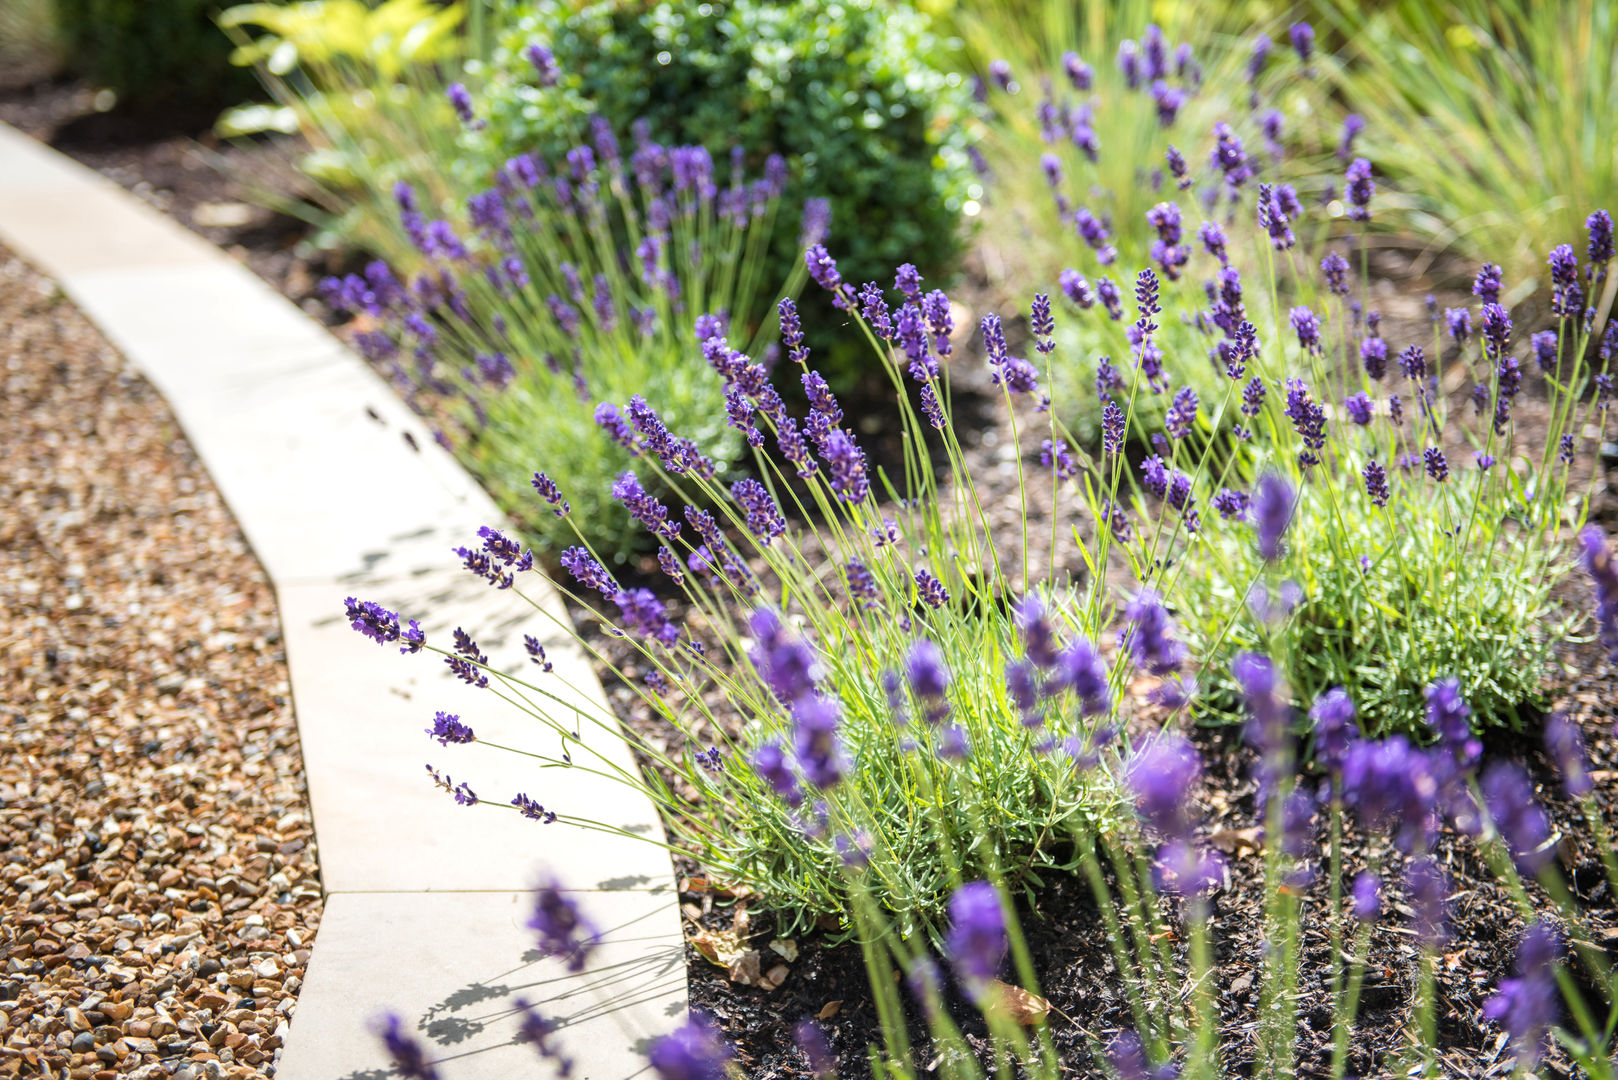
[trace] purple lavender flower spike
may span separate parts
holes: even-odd
[[[541,87],[552,87],[556,85],[559,72],[553,51],[545,45],[536,43],[524,48],[523,55],[535,69]]]
[[[732,1056],[714,1027],[702,1014],[694,1012],[685,1024],[655,1042],[646,1057],[659,1080],[725,1080],[727,1063]]]
[[[470,127],[481,127],[482,123],[476,119],[470,94],[465,86],[458,82],[453,82],[447,87],[446,96],[451,104],[462,123]]]
[[[361,601],[349,596],[345,601],[346,617],[350,620],[352,628],[381,645],[398,641],[402,635],[398,615],[374,602]]]
[[[511,801],[510,805],[518,809],[521,816],[526,819],[546,824],[556,823],[557,816],[555,812],[546,810],[546,808],[524,793],[518,793]]]
[[[842,310],[848,310],[848,301],[845,295],[846,290],[835,261],[823,245],[818,243],[807,247],[805,261],[811,278],[820,286],[833,294],[833,305]]]
[[[1598,209],[1587,218],[1586,223],[1588,234],[1587,261],[1594,267],[1598,268],[1598,274],[1604,272],[1605,264],[1611,261],[1615,254],[1614,225],[1611,215],[1604,209]]]
[[[1189,435],[1196,420],[1199,402],[1195,390],[1189,386],[1184,386],[1176,394],[1170,407],[1165,414],[1165,429],[1172,438],[1181,439]]]
[[[533,910],[525,926],[538,934],[540,948],[547,955],[567,958],[569,970],[576,972],[582,971],[590,954],[599,943],[599,934],[574,901],[553,881],[548,880],[535,889]]]
[[[797,780],[788,766],[785,753],[778,742],[770,741],[762,744],[752,757],[752,764],[755,771],[770,787],[773,792],[790,806],[798,806],[802,800],[802,794]]]
[[[1313,53],[1315,38],[1315,34],[1311,25],[1306,22],[1298,22],[1291,25],[1289,29],[1289,39],[1301,62],[1307,65],[1310,61]]]
[[[1496,761],[1486,769],[1480,783],[1483,799],[1496,828],[1509,847],[1514,862],[1523,876],[1534,877],[1554,862],[1556,852],[1550,842],[1552,834],[1549,820],[1534,798],[1534,784],[1522,767],[1510,761]]]
[[[1447,905],[1449,882],[1437,863],[1431,858],[1424,857],[1413,860],[1407,869],[1405,883],[1412,910],[1411,928],[1415,933],[1418,943],[1427,947],[1436,947],[1449,940]]]
[[[1578,724],[1561,712],[1552,714],[1546,723],[1544,736],[1547,752],[1557,767],[1564,789],[1571,798],[1581,799],[1593,791],[1593,782],[1589,774],[1588,762],[1581,733]]]
[[[426,1052],[417,1040],[404,1030],[404,1021],[398,1014],[390,1012],[384,1015],[372,1025],[373,1032],[381,1042],[392,1063],[394,1069],[407,1080],[438,1080],[439,1075],[435,1068],[427,1061]]]
[[[795,726],[795,749],[805,780],[814,787],[824,790],[835,786],[843,777],[846,766],[837,733],[840,720],[838,706],[832,699],[806,694],[792,705],[792,715]]]
[[[1469,766],[1476,762],[1483,748],[1472,732],[1471,719],[1472,711],[1462,695],[1459,680],[1453,676],[1437,680],[1425,689],[1428,710],[1427,717],[1429,725],[1437,735],[1441,744],[1450,750],[1463,765]]]
[[[1345,192],[1351,205],[1349,215],[1352,220],[1367,222],[1371,219],[1369,205],[1376,192],[1370,163],[1365,158],[1357,158],[1349,166],[1345,175],[1346,181]]]
[[[1132,753],[1126,766],[1125,781],[1135,800],[1136,808],[1144,823],[1160,835],[1172,839],[1188,839],[1194,827],[1190,797],[1192,789],[1200,775],[1200,762],[1193,746],[1180,735],[1164,731],[1155,735]]]
[[[1056,658],[1057,684],[1078,696],[1083,716],[1105,715],[1112,710],[1112,696],[1108,681],[1107,667],[1099,652],[1091,642],[1081,637],[1069,644]]]
[[[1324,408],[1310,397],[1308,384],[1301,379],[1290,377],[1287,381],[1287,405],[1284,412],[1293,422],[1294,428],[1305,446],[1298,454],[1299,465],[1306,468],[1321,463],[1317,452],[1325,447],[1325,424],[1326,420]]]
[[[1550,1029],[1558,1020],[1560,992],[1555,975],[1555,968],[1562,951],[1561,942],[1553,926],[1543,920],[1525,929],[1518,951],[1515,977],[1501,980],[1496,993],[1484,1003],[1484,1016],[1501,1024],[1508,1034],[1519,1069],[1530,1069],[1537,1064],[1545,1049]]]
[[[944,584],[927,569],[915,571],[914,578],[918,591],[918,598],[929,607],[937,610],[949,602],[950,595]]]
[[[1358,874],[1354,880],[1351,891],[1353,912],[1356,919],[1361,922],[1370,922],[1377,918],[1381,911],[1380,880],[1375,873],[1368,870]]]
[[[1135,663],[1155,675],[1166,675],[1178,669],[1183,662],[1187,652],[1186,646],[1171,636],[1169,615],[1159,595],[1152,589],[1141,589],[1125,608],[1126,627],[1120,631],[1120,645],[1128,650]]]
[[[832,488],[837,498],[843,502],[856,503],[862,502],[869,492],[869,481],[866,470],[866,460],[863,452],[846,432],[839,428],[831,430],[821,442],[822,455],[825,460]]]
[[[1352,157],[1354,140],[1364,131],[1366,125],[1363,117],[1356,113],[1350,113],[1344,120],[1340,142],[1337,151],[1339,159],[1346,162]]]
[[[1406,852],[1427,839],[1433,826],[1433,813],[1438,795],[1437,781],[1432,772],[1428,755],[1413,746],[1400,734],[1378,741],[1352,739],[1342,758],[1342,788],[1346,803],[1356,811],[1362,823],[1368,827],[1385,825],[1394,829],[1396,842]]]
[[[1077,54],[1070,51],[1064,53],[1061,59],[1063,68],[1075,90],[1081,92],[1088,91],[1093,84],[1094,72],[1090,65],[1086,64]]]
[[[997,975],[1010,944],[998,891],[991,883],[979,881],[963,884],[953,894],[949,902],[950,928],[946,935],[945,950],[959,979],[970,994],[977,996],[983,994],[987,983]]]
[[[1441,448],[1435,446],[1425,448],[1422,455],[1424,466],[1428,475],[1437,482],[1442,483],[1448,479],[1449,471],[1447,460]]]
[[[432,728],[426,729],[426,733],[439,742],[442,747],[452,744],[463,744],[475,741],[474,730],[461,721],[458,715],[440,711],[435,714]]]
[[[1320,349],[1321,344],[1319,319],[1308,307],[1301,306],[1290,309],[1290,321],[1295,331],[1301,348],[1307,353],[1317,353]]]

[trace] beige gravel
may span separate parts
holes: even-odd
[[[318,867],[272,587],[161,398],[47,281],[0,248],[0,901],[0,1077],[190,1078],[272,1076],[321,912]]]

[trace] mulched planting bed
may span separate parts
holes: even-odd
[[[0,682],[0,1076],[204,1078],[272,1076],[320,917],[322,904],[310,815],[272,587],[163,401],[48,281],[0,248],[0,506]]]
[[[313,314],[324,315],[310,296],[317,277],[338,268],[299,243],[301,232],[287,220],[255,214],[234,226],[219,225],[219,207],[240,201],[243,190],[208,164],[285,161],[282,150],[217,148],[167,133],[142,140],[111,140],[109,125],[83,121],[91,95],[70,83],[37,83],[0,90],[0,116],[98,169],[233,253]],[[806,1016],[818,1016],[849,1076],[862,1074],[869,1044],[881,1041],[858,947],[813,934],[799,938],[784,983],[772,992],[738,984],[688,946],[691,1003],[718,1020],[749,1078],[808,1078],[807,1060],[792,1047],[791,1028]],[[1214,900],[1224,1061],[1240,1075],[1250,1060],[1256,1008],[1262,897],[1260,857],[1252,850],[1254,819],[1251,755],[1228,728],[1191,730],[1207,768],[1198,801],[1217,844],[1228,852],[1230,879]],[[1445,1076],[1508,1076],[1512,1061],[1500,1028],[1482,1019],[1481,1006],[1511,964],[1521,926],[1509,896],[1483,866],[1471,841],[1444,832],[1437,853],[1452,881],[1450,903],[1455,936],[1439,959],[1439,1030]],[[1021,914],[1052,1014],[1053,1034],[1072,1075],[1104,1075],[1089,1050],[1126,1024],[1128,1014],[1088,887],[1078,880],[1053,877]],[[958,415],[969,405],[974,421],[962,440],[1004,549],[1020,542],[1017,463],[1036,471],[1044,425],[1025,413],[1016,439],[973,345],[964,340],[953,376]],[[1362,1076],[1386,1075],[1393,1052],[1408,1040],[1415,952],[1396,889],[1389,890],[1395,906],[1375,931],[1349,1071]],[[1562,643],[1549,676],[1553,702],[1580,722],[1590,749],[1598,799],[1612,825],[1618,800],[1618,674],[1593,644]],[[1562,838],[1559,859],[1603,947],[1618,943],[1618,902],[1610,895],[1579,813],[1563,796],[1535,738],[1499,733],[1485,740],[1485,758],[1509,757],[1527,764]],[[1411,255],[1393,248],[1373,255],[1373,306],[1382,308],[1389,341],[1427,343],[1422,293],[1437,292],[1442,306],[1463,304],[1472,269],[1440,260],[1432,281],[1411,279]],[[1328,945],[1322,917],[1326,888],[1318,883],[1311,898],[1301,986],[1300,1076],[1329,1076],[1330,998],[1322,979]],[[753,943],[764,949],[775,937],[775,919],[754,899],[743,904],[703,885],[701,868],[681,861],[682,903],[689,929],[729,930],[744,906]],[[678,750],[678,736],[639,707],[637,694],[603,666],[599,671],[619,715],[648,738]],[[1581,456],[1598,464],[1591,517],[1611,532],[1618,523],[1618,504],[1609,488],[1614,452]],[[1400,862],[1384,840],[1349,830],[1347,870],[1352,875],[1376,852],[1390,871]],[[995,295],[968,265],[969,285],[951,295],[986,311],[1029,299]],[[586,640],[637,679],[629,649],[579,618]],[[1032,484],[1029,535],[1047,537],[1053,510],[1048,486]],[[1518,416],[1519,440],[1544,425],[1544,411],[1529,389]],[[959,1001],[956,1016],[976,1047],[988,1047],[982,1022]],[[1577,576],[1559,591],[1575,610],[1590,611],[1589,589]],[[1059,537],[1056,560],[1076,573],[1082,564],[1070,537]],[[655,564],[621,574],[624,583],[659,587]],[[1538,1075],[1567,1075],[1567,1058],[1553,1050]],[[922,1074],[933,1062],[912,1016]],[[1525,341],[1534,313],[1524,310],[1517,337]],[[1071,505],[1054,508],[1061,529],[1068,529]],[[969,311],[957,323],[971,328],[983,311]],[[1046,542],[1035,542],[1035,559],[1048,562]],[[878,397],[871,406],[883,417],[892,402]],[[845,399],[845,409],[857,419],[865,407]]]

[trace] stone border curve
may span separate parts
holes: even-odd
[[[458,805],[428,788],[424,762],[468,781],[493,802],[523,791],[548,806],[656,837],[661,828],[652,804],[587,773],[523,767],[519,757],[480,746],[438,748],[422,733],[437,710],[457,712],[485,738],[521,748],[547,739],[522,712],[459,683],[443,666],[378,647],[351,631],[341,613],[345,596],[355,595],[419,617],[430,636],[464,625],[503,670],[524,665],[523,632],[543,640],[565,693],[610,712],[584,651],[518,597],[491,589],[458,567],[450,551],[504,516],[383,381],[325,330],[235,260],[94,172],[0,123],[0,240],[54,281],[165,397],[275,585],[314,821],[326,905],[277,1074],[279,1080],[367,1080],[389,1074],[369,1022],[394,1009],[426,1044],[447,1080],[547,1075],[533,1049],[515,1043],[517,996],[560,1025],[557,1042],[575,1058],[577,1078],[620,1080],[643,1072],[647,1041],[679,1024],[687,1010],[683,940],[669,860],[655,844]],[[582,974],[536,952],[527,894],[544,873],[556,876],[603,931],[604,943]],[[633,768],[624,740],[596,731],[597,749]],[[559,597],[548,586],[524,590],[550,614],[567,619]]]

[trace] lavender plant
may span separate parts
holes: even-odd
[[[627,509],[609,497],[610,479],[630,458],[593,419],[598,404],[639,394],[705,450],[691,456],[691,466],[716,478],[737,455],[742,439],[724,427],[722,380],[702,360],[692,332],[699,314],[760,347],[775,330],[758,301],[759,266],[776,228],[787,164],[772,157],[760,178],[749,179],[735,157],[725,178],[702,147],[661,147],[638,134],[628,152],[599,120],[590,139],[552,165],[532,154],[506,161],[490,188],[467,197],[463,217],[434,218],[423,194],[402,181],[394,186],[398,225],[411,244],[411,279],[381,263],[322,286],[333,308],[376,321],[357,341],[411,403],[440,420],[439,435],[475,470],[492,494],[556,552],[573,539],[578,521],[602,555],[616,561],[637,545]],[[567,521],[533,502],[529,488],[536,459],[569,484],[578,513]],[[477,124],[472,97],[456,83],[449,96],[466,124]],[[806,276],[801,269],[784,287],[791,295]],[[820,229],[812,212],[806,227]]]
[[[1076,306],[1100,304],[1117,320],[1123,320],[1119,297],[1134,270],[1149,264],[1169,284],[1179,279],[1196,251],[1205,250],[1244,273],[1258,274],[1265,264],[1248,261],[1248,246],[1225,239],[1242,198],[1266,180],[1307,248],[1321,230],[1304,224],[1303,204],[1334,199],[1334,182],[1309,119],[1318,107],[1319,89],[1308,57],[1274,46],[1267,34],[1252,35],[1250,51],[1203,17],[1184,17],[1168,32],[1151,20],[1150,5],[1098,5],[1079,12],[1056,3],[1041,9],[1041,36],[1027,36],[1030,26],[986,12],[970,23],[977,50],[1006,49],[1018,62],[995,61],[987,87],[993,121],[983,145],[992,177],[986,224],[991,233],[1020,239],[1002,255],[1012,279],[1058,286]],[[1066,355],[1088,359],[1054,366],[1050,376],[1068,423],[1079,438],[1092,443],[1099,434],[1101,402],[1120,377],[1123,353],[1141,344],[1084,322],[1068,325],[1057,338]],[[1196,327],[1171,318],[1154,338],[1158,351],[1172,356],[1197,351]],[[1184,364],[1177,377],[1204,398],[1218,391],[1217,368]],[[1140,420],[1159,423],[1171,400],[1151,398],[1140,401]],[[1261,313],[1265,297],[1252,295],[1245,303]]]

